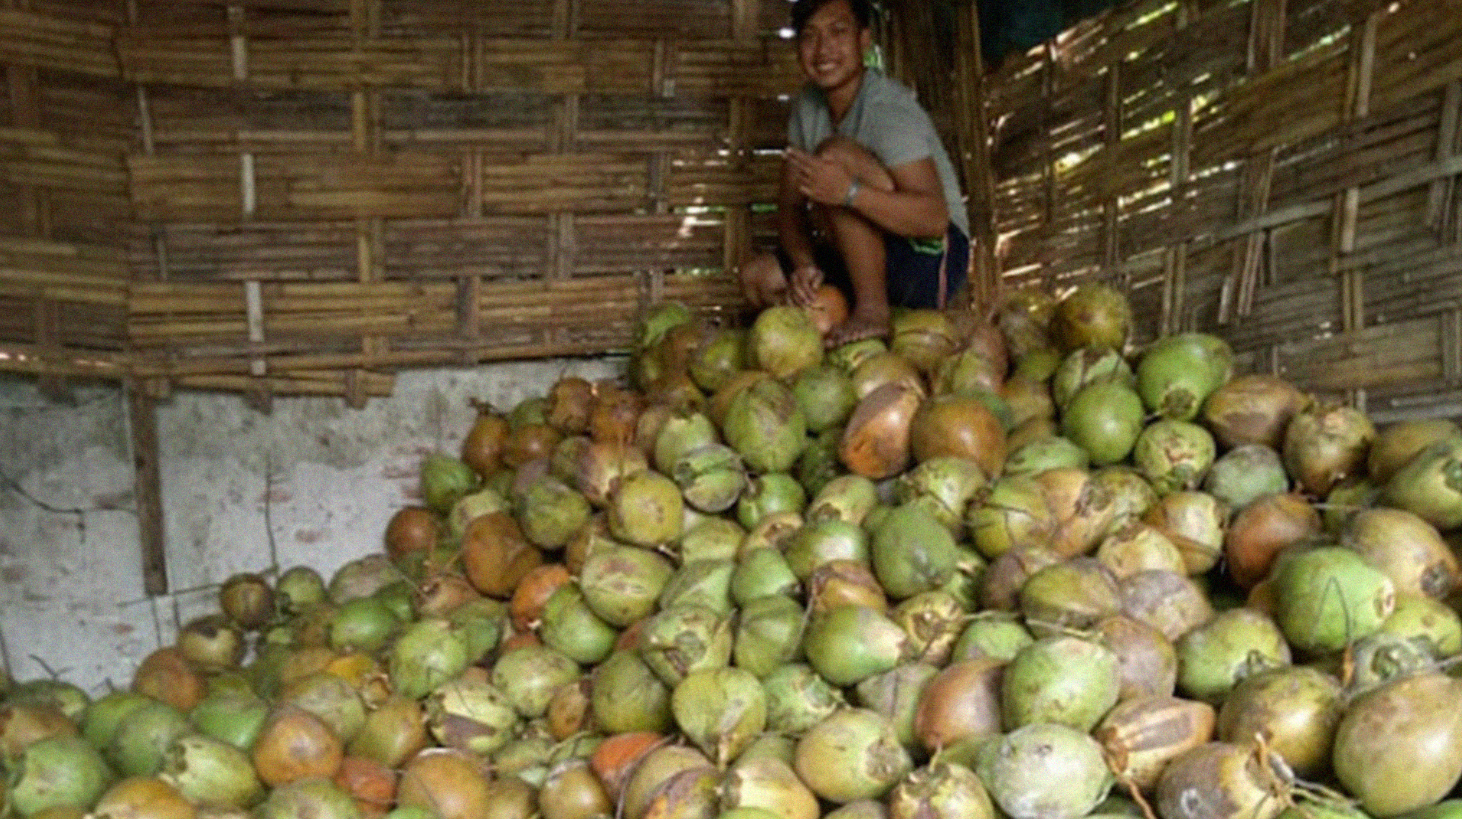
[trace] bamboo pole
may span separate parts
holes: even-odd
[[[969,198],[969,220],[972,230],[972,272],[970,282],[971,307],[979,313],[988,313],[996,308],[1000,295],[1000,276],[996,245],[997,233],[995,226],[995,182],[991,163],[987,89],[981,49],[980,26],[976,4],[971,2],[956,16],[959,27],[956,37],[956,78],[954,99],[955,141]]]

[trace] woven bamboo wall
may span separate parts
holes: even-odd
[[[1226,3],[1139,0],[1075,28],[1042,49],[1003,65],[989,85],[986,113],[996,127],[992,146],[998,262],[1006,288],[1034,283],[1055,287],[1098,278],[1130,288],[1145,336],[1178,328],[1220,331],[1257,369],[1278,372],[1313,390],[1347,395],[1380,417],[1458,411],[1462,387],[1462,211],[1457,177],[1462,168],[1462,3],[1432,1],[1253,0]]]
[[[708,313],[737,309],[740,296],[725,266],[771,226],[759,204],[774,202],[777,155],[786,112],[778,98],[799,82],[790,47],[778,35],[787,11],[781,0],[508,0],[474,4],[411,0],[89,0],[82,2],[0,0],[0,68],[11,90],[0,102],[0,210],[21,214],[0,224],[0,365],[53,379],[82,375],[138,377],[157,391],[186,385],[270,393],[342,394],[356,402],[389,391],[399,367],[622,350],[638,312],[657,299],[677,299]]]
[[[125,248],[131,209],[127,193],[125,157],[132,140],[131,121],[125,106],[129,95],[110,47],[116,19],[109,9],[80,3],[19,3],[7,0],[0,3],[0,73],[6,93],[0,95],[0,289],[0,366],[52,377],[84,370],[114,371],[124,346],[129,268]]]

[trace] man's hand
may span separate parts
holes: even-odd
[[[792,273],[789,284],[788,296],[791,303],[800,306],[808,306],[814,302],[817,290],[823,282],[823,272],[815,265],[808,264],[798,267]]]
[[[848,192],[853,182],[853,177],[838,163],[806,152],[794,147],[787,147],[785,155],[791,177],[799,192],[808,199],[821,204],[843,206]]]

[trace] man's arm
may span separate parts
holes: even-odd
[[[849,207],[887,231],[911,238],[935,238],[944,236],[949,216],[937,170],[931,156],[886,169],[886,177],[881,168],[861,169],[792,148],[788,150],[788,166],[797,194],[825,205]],[[856,177],[858,184],[850,203],[848,197]]]
[[[796,267],[814,265],[813,245],[810,224],[806,208],[807,199],[799,190],[789,162],[784,161],[780,180],[777,217],[778,238],[781,246]]]
[[[788,277],[789,294],[795,304],[810,304],[816,289],[823,282],[823,273],[816,265],[806,197],[798,189],[791,162],[783,161],[777,215],[779,242],[791,261],[793,269]]]

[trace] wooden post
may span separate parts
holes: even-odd
[[[991,166],[989,125],[987,113],[983,58],[980,49],[980,29],[976,4],[971,1],[958,17],[959,29],[956,40],[956,80],[954,87],[955,148],[962,166],[967,195],[972,245],[972,269],[969,289],[972,309],[981,312],[993,311],[999,298],[1000,277],[995,245],[995,182]]]
[[[134,495],[137,509],[144,590],[150,596],[165,594],[168,590],[163,520],[155,401],[139,381],[129,380],[124,387],[127,394],[134,470]]]

